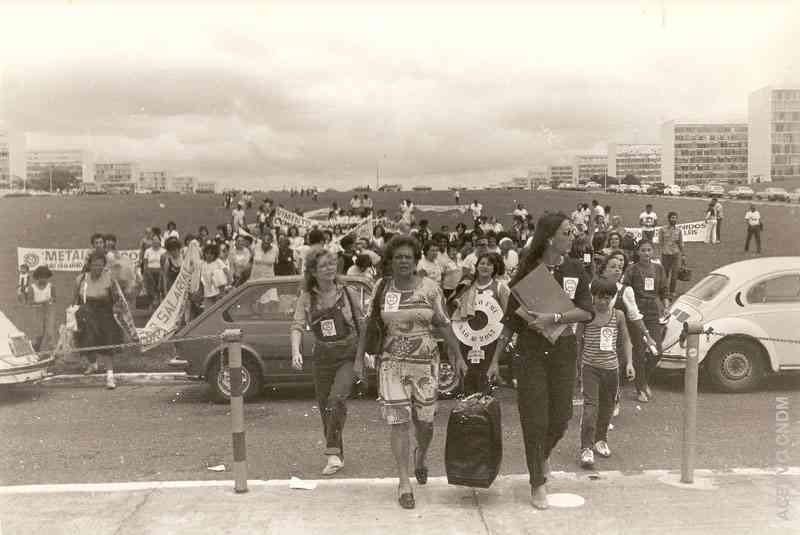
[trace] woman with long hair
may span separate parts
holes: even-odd
[[[414,451],[414,474],[419,484],[427,483],[428,470],[424,462],[432,439],[438,389],[438,372],[439,356],[437,334],[445,340],[450,351],[450,362],[458,375],[464,376],[465,364],[458,342],[450,326],[450,321],[445,311],[441,287],[430,279],[416,274],[415,268],[421,256],[419,243],[411,237],[397,235],[386,245],[385,260],[389,265],[391,274],[379,283],[374,293],[372,302],[383,326],[384,337],[378,370],[379,394],[383,417],[391,427],[391,448],[397,464],[399,480],[398,501],[401,507],[408,509],[416,507],[409,477],[409,421],[413,424],[417,446]],[[363,336],[355,360],[356,373],[359,377],[363,368],[365,338]]]
[[[359,298],[350,291],[337,277],[337,257],[324,249],[316,249],[309,252],[305,260],[304,287],[296,303],[291,330],[292,368],[302,370],[304,361],[301,346],[304,330],[309,327],[315,338],[312,369],[315,391],[322,420],[327,462],[322,471],[323,475],[332,475],[343,468],[344,462],[342,433],[347,414],[346,400],[350,396],[354,375],[354,362],[360,334],[364,327]]]
[[[276,276],[285,276],[294,275],[298,273],[297,265],[295,260],[296,256],[300,257],[300,253],[291,248],[290,239],[286,236],[279,236],[278,243],[277,260],[274,267],[274,272]]]
[[[479,255],[476,265],[476,277],[451,301],[455,308],[451,320],[456,321],[481,322],[476,313],[476,303],[479,296],[493,300],[498,307],[504,310],[507,304],[510,293],[509,288],[506,283],[500,279],[504,274],[505,268],[502,258],[497,253],[487,253]],[[497,340],[488,344],[476,347],[472,347],[460,342],[462,353],[466,354],[471,350],[478,350],[482,352],[479,359],[475,358],[476,362],[468,361],[467,370],[464,380],[463,391],[465,395],[486,391],[489,385],[486,372],[497,345]]]
[[[250,247],[252,239],[243,235],[238,235],[235,241],[235,247],[230,251],[229,262],[233,279],[233,286],[239,286],[248,280],[250,276],[252,267],[253,255]]]
[[[593,317],[589,280],[581,261],[567,257],[576,231],[569,218],[564,213],[549,213],[539,218],[529,252],[523,256],[517,273],[510,283],[512,287],[541,265],[545,266],[555,280],[573,302],[575,307],[564,313],[550,313],[543,311],[525,311],[534,318],[528,323],[516,314],[521,305],[513,294],[509,298],[503,321],[504,327],[487,372],[488,381],[493,382],[497,377],[499,359],[513,333],[517,333],[520,358],[515,374],[518,382],[517,396],[531,486],[533,506],[541,510],[548,507],[546,483],[549,472],[548,459],[555,446],[565,433],[572,414],[572,397],[575,385],[577,344],[571,324],[590,321]],[[567,326],[553,344],[543,333],[544,329],[550,330],[558,325]]]
[[[166,254],[163,255],[161,261],[161,272],[162,280],[161,284],[162,298],[166,297],[179,274],[182,264],[182,250],[179,238],[171,237],[166,240],[165,244]]]
[[[378,251],[382,251],[385,246],[385,228],[381,225],[375,225],[373,229],[372,237],[370,241],[370,245],[374,250]]]
[[[650,344],[645,342],[641,336],[633,337],[633,356],[636,373],[636,386],[640,403],[652,400],[652,393],[649,383],[649,379],[656,367],[660,358],[663,328],[659,321],[663,314],[664,309],[668,307],[668,288],[666,276],[662,266],[652,261],[654,250],[653,243],[647,240],[641,240],[637,246],[638,260],[626,270],[623,280],[623,284],[632,288],[639,308],[643,316],[643,321],[651,340],[655,342],[655,346],[651,349]]]

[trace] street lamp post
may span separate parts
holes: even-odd
[[[50,193],[53,193],[53,178],[52,174],[53,172],[53,168],[52,164],[49,168],[49,173],[50,189]]]

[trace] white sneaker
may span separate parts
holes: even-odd
[[[615,417],[619,416],[620,412],[620,402],[618,401],[616,402],[615,402],[612,414],[613,417]]]
[[[610,449],[606,441],[600,441],[596,442],[594,446],[595,451],[603,457],[608,458],[611,454]]]
[[[338,456],[334,455],[329,455],[327,463],[322,472],[323,475],[332,475],[336,473],[343,468],[344,464],[342,460]]]
[[[114,389],[117,387],[116,386],[113,374],[109,373],[106,377],[106,388],[109,389]]]
[[[593,451],[589,448],[585,448],[581,450],[580,457],[580,463],[583,468],[592,468],[594,465],[594,455]]]
[[[88,375],[93,374],[98,372],[98,366],[97,362],[93,363],[90,363],[86,368],[83,373],[84,375]]]

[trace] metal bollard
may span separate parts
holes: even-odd
[[[228,359],[230,382],[230,398],[232,422],[233,460],[233,470],[235,485],[234,489],[236,493],[244,493],[248,492],[247,481],[245,436],[244,421],[244,409],[242,393],[242,361],[241,344],[243,336],[242,329],[230,329],[223,332],[222,337],[228,348]]]
[[[685,370],[684,401],[683,436],[681,462],[681,483],[690,484],[694,482],[693,476],[695,462],[696,444],[696,424],[698,377],[698,358],[699,336],[703,331],[702,323],[692,322],[685,322],[683,332],[686,339],[686,352],[687,360]]]

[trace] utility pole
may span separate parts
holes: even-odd
[[[53,191],[53,178],[52,174],[53,170],[53,166],[51,164],[49,168],[50,189],[50,193],[54,192]]]
[[[380,161],[376,162],[376,191],[378,191],[379,187],[379,162]]]

